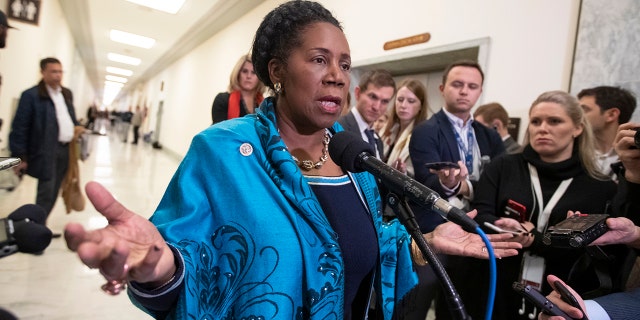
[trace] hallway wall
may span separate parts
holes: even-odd
[[[42,1],[38,26],[10,19],[8,23],[18,29],[8,29],[6,48],[0,50],[0,73],[2,77],[2,84],[0,91],[0,117],[5,121],[0,132],[0,150],[6,148],[13,113],[22,92],[38,83],[41,79],[39,61],[46,57],[56,57],[61,61],[64,73],[63,78],[63,86],[70,88],[74,94],[74,102],[78,118],[85,117],[84,111],[91,102],[94,96],[94,90],[88,82],[85,67],[76,50],[75,42],[64,18],[58,1]],[[8,0],[0,0],[0,9],[6,13]]]
[[[499,101],[509,109],[511,116],[522,117],[524,122],[531,102],[543,91],[558,89],[568,90],[579,5],[579,1],[531,0],[514,2],[509,0],[463,1],[432,0],[428,1],[403,0],[393,1],[355,1],[323,0],[323,5],[333,12],[342,23],[350,45],[354,65],[370,59],[379,59],[399,53],[452,44],[486,37],[490,38],[484,93],[479,102]],[[150,121],[154,121],[155,110],[160,100],[164,100],[164,113],[160,140],[165,148],[183,156],[186,152],[193,135],[210,125],[210,107],[215,94],[226,89],[230,72],[237,58],[249,50],[255,30],[266,13],[283,1],[270,0],[263,3],[148,82],[143,90],[151,104]],[[426,43],[388,51],[383,50],[384,42],[417,34],[431,32],[431,40]],[[165,81],[165,92],[159,92],[160,84]]]
[[[568,90],[580,1],[528,0],[515,2],[510,0],[485,0],[479,1],[445,0],[348,1],[322,0],[323,4],[342,22],[351,47],[353,66],[372,60],[383,60],[388,57],[485,38],[489,39],[487,58],[484,66],[486,74],[484,93],[478,103],[498,101],[508,108],[512,116],[527,120],[526,113],[530,104],[540,92],[555,89]],[[143,131],[156,130],[158,104],[162,101],[164,106],[159,140],[165,149],[179,156],[185,155],[193,136],[211,124],[210,108],[216,93],[226,90],[230,71],[239,56],[249,51],[255,30],[266,13],[283,1],[279,0],[267,0],[144,84],[140,85],[114,105],[125,106],[142,101],[149,109],[149,117]],[[67,25],[63,18],[58,0],[43,1],[39,26],[30,25],[10,20],[21,30],[10,30],[6,49],[0,50],[0,68],[4,81],[0,94],[0,116],[6,120],[0,134],[0,148],[6,145],[12,104],[16,101],[23,90],[33,85],[40,79],[37,62],[44,56],[56,56],[62,61],[65,72],[64,84],[74,91],[78,116],[83,117],[94,96],[93,90],[87,80],[85,68],[77,53]],[[418,34],[431,32],[431,40],[427,43],[386,51],[382,50],[385,42]],[[6,8],[7,0],[0,0],[0,8]]]

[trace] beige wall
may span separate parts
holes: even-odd
[[[84,117],[84,111],[94,96],[94,92],[88,83],[85,68],[75,49],[75,44],[60,8],[58,1],[52,0],[42,1],[41,14],[37,25],[30,24],[10,19],[9,23],[18,29],[9,29],[6,47],[0,50],[0,73],[4,79],[0,91],[0,116],[4,121],[0,134],[0,149],[4,150],[7,145],[10,123],[13,113],[22,92],[38,83],[41,78],[39,64],[40,59],[51,56],[58,58],[62,63],[64,72],[63,85],[70,88],[73,92],[78,118]],[[8,0],[0,0],[0,9],[6,12]]]
[[[484,0],[480,1],[446,0],[345,1],[341,0],[320,0],[342,23],[351,46],[353,65],[374,59],[379,60],[396,55],[485,38],[489,38],[485,69],[487,75],[481,102],[498,101],[508,108],[512,116],[520,116],[525,122],[529,105],[539,93],[553,89],[568,89],[579,7],[579,1],[535,0]],[[193,136],[211,124],[210,110],[212,101],[217,92],[226,90],[229,74],[238,57],[249,50],[255,30],[265,14],[283,1],[270,0],[265,2],[207,41],[146,83],[139,86],[118,104],[126,106],[133,101],[145,101],[150,108],[148,130],[155,129],[157,107],[160,101],[164,101],[164,113],[162,118],[160,140],[166,150],[182,155],[186,153]],[[77,61],[72,39],[62,18],[57,0],[43,1],[44,8],[39,27],[19,25],[20,31],[10,30],[8,48],[0,51],[0,71],[5,79],[0,96],[0,117],[6,118],[8,104],[26,88],[36,83],[39,78],[37,62],[43,56],[54,55],[61,58],[66,71],[72,70],[73,74],[65,74],[65,83],[76,92],[76,109],[81,116],[93,97],[92,88],[87,89],[84,67]],[[417,34],[431,32],[431,40],[426,43],[388,51],[382,49],[384,42]],[[4,141],[8,130],[6,124],[0,135]],[[0,8],[6,8],[6,1],[0,0]],[[159,91],[164,81],[164,92]]]
[[[537,95],[547,90],[558,89],[568,90],[569,80],[578,13],[578,1],[533,0],[519,1],[501,0],[467,1],[432,0],[428,1],[403,0],[397,1],[350,1],[327,0],[321,1],[342,22],[351,47],[354,64],[371,59],[383,59],[388,56],[488,37],[490,41],[487,59],[484,93],[480,102],[497,101],[508,107],[512,116],[520,116],[525,122],[528,108]],[[210,124],[210,107],[215,93],[226,90],[229,73],[238,56],[249,49],[253,34],[263,16],[282,1],[267,1],[212,38],[149,82],[147,92],[156,107],[160,96],[157,89],[160,81],[165,81],[164,113],[160,140],[164,147],[182,155],[187,151],[192,136]],[[432,38],[427,43],[389,51],[382,50],[384,42],[417,34],[430,31]]]

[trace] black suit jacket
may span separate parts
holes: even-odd
[[[409,143],[409,150],[415,173],[415,179],[429,188],[437,192],[444,200],[448,198],[436,174],[431,174],[425,166],[426,163],[446,161],[456,163],[461,160],[453,126],[442,109],[426,121],[415,127]],[[487,155],[492,159],[505,153],[504,145],[498,133],[477,122],[473,122],[472,124],[481,155]],[[426,233],[431,231],[445,220],[430,209],[411,205],[414,211],[422,232]],[[476,186],[473,180],[471,185]]]
[[[429,119],[416,127],[413,132],[410,142],[409,147],[411,159],[415,170],[415,179],[430,188],[438,192],[442,197],[446,197],[444,190],[440,184],[437,175],[429,173],[429,169],[424,166],[427,163],[444,161],[457,163],[457,161],[461,160],[453,126],[445,114],[442,110]],[[500,137],[496,131],[488,128],[477,122],[473,122],[472,125],[479,148],[482,156],[487,155],[492,159],[505,153],[505,147]]]
[[[358,135],[359,137],[363,136],[353,113],[349,111],[349,113],[341,117],[338,121],[343,127],[345,131],[351,132]],[[382,161],[384,161],[384,149],[382,140],[378,137],[376,140],[376,147]],[[364,140],[367,142],[369,141]]]

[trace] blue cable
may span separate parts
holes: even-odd
[[[492,318],[496,288],[497,276],[497,270],[495,256],[493,248],[487,236],[482,229],[478,226],[476,229],[476,233],[481,237],[484,242],[488,252],[489,256],[489,277],[489,288],[485,318],[487,320],[491,320]]]

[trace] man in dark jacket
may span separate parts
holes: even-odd
[[[42,79],[38,84],[22,93],[12,125],[9,141],[9,145],[12,156],[21,158],[22,163],[14,168],[19,175],[25,173],[37,179],[38,183],[36,204],[44,208],[48,215],[51,211],[58,197],[60,185],[67,171],[69,159],[69,142],[73,139],[74,127],[77,123],[71,90],[61,86],[62,74],[62,65],[58,59],[49,57],[41,60],[40,64]]]

